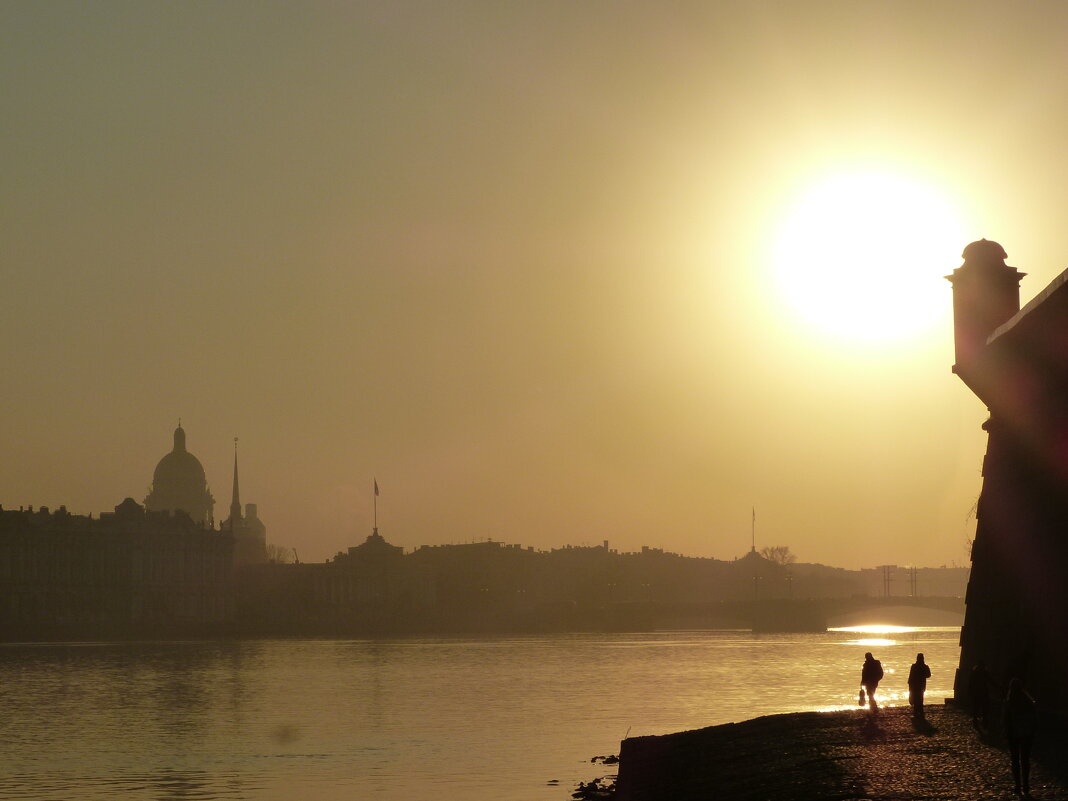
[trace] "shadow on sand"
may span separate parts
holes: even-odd
[[[912,722],[913,730],[917,733],[926,736],[933,736],[938,730],[929,722],[926,719],[913,717]]]
[[[873,714],[870,713],[864,716],[860,726],[860,734],[863,741],[867,744],[873,744],[885,742],[887,738],[886,730],[880,726],[879,717],[879,713]]]

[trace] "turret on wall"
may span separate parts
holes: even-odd
[[[1019,283],[1026,274],[1006,264],[1007,254],[999,243],[982,239],[968,245],[962,252],[963,264],[946,277],[953,286],[953,298],[955,353],[954,369],[968,383],[966,376],[995,330],[1013,317],[1020,309]]]

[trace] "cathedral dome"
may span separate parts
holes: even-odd
[[[179,426],[174,433],[174,449],[160,460],[155,469],[153,479],[154,487],[161,484],[170,485],[178,485],[189,484],[194,486],[198,484],[202,489],[206,484],[206,475],[202,465],[197,457],[187,451],[185,447],[185,431]]]
[[[174,432],[174,448],[160,460],[154,471],[152,489],[145,501],[145,509],[152,511],[185,511],[195,521],[211,525],[213,521],[212,511],[214,500],[207,485],[205,472],[198,458],[186,450],[184,429],[179,425]]]

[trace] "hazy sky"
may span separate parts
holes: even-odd
[[[407,547],[489,538],[544,548],[587,543],[732,558],[748,550],[753,506],[758,544],[788,544],[802,560],[853,566],[965,563],[982,454],[984,409],[952,374],[949,274],[969,240],[996,238],[1023,271],[1026,302],[1068,263],[1063,221],[1068,191],[1068,6],[1059,3],[909,2],[352,2],[14,2],[0,1],[0,340],[4,407],[0,422],[0,502],[96,513],[145,494],[179,417],[226,517],[234,436],[240,437],[243,501],[257,502],[271,540],[314,562],[362,541],[371,529],[371,477],[379,478],[379,528],[389,541]],[[963,223],[946,246],[916,237],[907,213],[859,196],[852,205],[879,228],[851,246],[858,278],[892,245],[925,265],[916,298],[932,298],[939,313],[918,335],[869,343],[862,330],[829,335],[796,310],[780,279],[773,245],[810,187],[860,170],[909,179],[944,197]],[[884,265],[866,279],[818,289],[823,242],[856,228],[836,210],[820,210],[830,230],[805,246],[817,294],[838,304],[886,302],[906,270]],[[888,304],[904,320],[914,312],[909,299]]]

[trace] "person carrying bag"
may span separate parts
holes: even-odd
[[[866,692],[869,706],[872,713],[877,713],[878,707],[875,696],[878,685],[884,675],[883,669],[880,661],[875,659],[871,652],[867,652],[862,670],[861,683],[861,695]],[[863,705],[862,699],[859,705]]]

